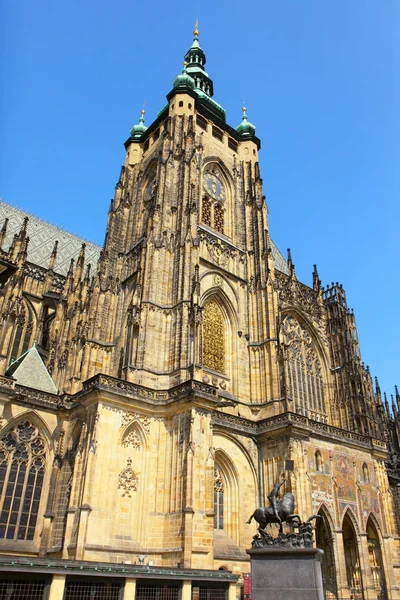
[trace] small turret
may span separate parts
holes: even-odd
[[[240,124],[236,128],[236,130],[240,136],[244,139],[250,139],[255,135],[256,127],[250,122],[248,120],[246,107],[243,107],[242,110],[243,114],[242,115],[242,120]]]
[[[139,141],[142,139],[143,135],[146,131],[148,127],[144,125],[144,117],[145,111],[143,108],[141,111],[141,116],[139,120],[139,123],[134,125],[131,129],[130,131],[130,135],[134,140]]]

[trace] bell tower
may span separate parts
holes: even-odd
[[[280,401],[280,390],[276,354],[277,301],[274,289],[274,262],[268,232],[267,212],[258,162],[259,140],[244,108],[240,124],[235,129],[227,123],[225,109],[213,99],[213,82],[205,70],[206,56],[199,43],[199,32],[196,26],[192,45],[186,54],[182,72],[174,79],[172,89],[167,96],[167,103],[150,126],[145,125],[144,110],[125,144],[126,154],[109,212],[105,243],[91,290],[89,336],[105,347],[92,358],[89,351],[85,356],[82,380],[100,372],[156,389],[167,389],[192,379],[216,386],[217,395],[228,400],[240,398],[244,403],[264,403],[270,400]],[[270,404],[274,415],[279,409],[279,402]]]

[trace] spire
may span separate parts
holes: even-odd
[[[7,230],[9,219],[10,218],[6,218],[4,222],[3,226],[0,233],[0,248],[2,248],[6,237]]]
[[[317,267],[314,263],[313,268],[313,288],[315,291],[319,291],[321,287],[321,281],[319,278]]]
[[[147,126],[144,125],[144,117],[145,111],[143,108],[141,111],[141,116],[139,120],[139,123],[134,125],[130,131],[130,136],[135,140],[140,141],[143,135],[147,129]]]
[[[187,64],[186,70],[195,83],[195,87],[200,90],[208,96],[213,97],[213,83],[204,68],[206,61],[206,56],[199,43],[199,34],[198,21],[196,21],[195,28],[193,32],[193,41],[191,47],[185,56],[185,61]]]
[[[240,124],[236,128],[236,130],[242,138],[247,139],[252,138],[255,134],[256,128],[253,124],[248,121],[247,112],[247,108],[243,105],[242,112],[242,120]]]
[[[50,270],[54,270],[55,264],[57,258],[58,248],[58,244],[59,244],[58,240],[56,240],[52,251],[49,263],[49,268]]]

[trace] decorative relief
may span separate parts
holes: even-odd
[[[236,259],[239,253],[237,248],[206,231],[200,230],[200,240],[205,243],[211,260],[220,266],[225,266],[230,259]],[[241,256],[243,253],[240,253]]]
[[[134,421],[138,421],[142,425],[144,430],[148,434],[150,433],[150,429],[151,421],[150,417],[133,412],[123,411],[121,418],[121,427],[125,427],[134,422]]]
[[[131,429],[123,439],[122,444],[123,447],[130,447],[136,450],[140,450],[141,449],[141,445],[139,437],[135,429]]]
[[[118,489],[122,492],[121,496],[132,498],[132,492],[137,492],[138,478],[137,474],[133,471],[132,466],[132,459],[128,457],[127,462],[127,467],[120,472],[118,479]]]

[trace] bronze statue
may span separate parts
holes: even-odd
[[[268,496],[271,506],[257,508],[246,523],[250,524],[253,517],[259,525],[258,530],[261,536],[254,536],[252,546],[255,547],[262,547],[274,545],[281,546],[304,547],[312,547],[313,542],[312,527],[311,521],[319,517],[315,514],[305,522],[302,522],[299,515],[294,513],[295,500],[292,492],[287,492],[279,502],[278,498],[279,490],[286,480],[284,479],[280,483],[276,483]],[[279,523],[279,538],[273,539],[265,530],[266,526],[273,523]],[[291,523],[298,529],[298,533],[293,534],[284,535],[282,525],[284,522]]]

